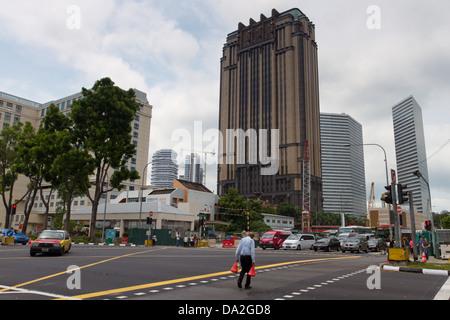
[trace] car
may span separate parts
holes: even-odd
[[[368,240],[369,251],[373,251],[377,252],[381,251],[386,250],[387,246],[385,242],[381,238],[375,239],[377,238],[372,238]]]
[[[2,236],[8,236],[8,234],[12,234],[9,236],[14,237],[14,243],[21,243],[22,245],[26,245],[29,241],[29,237],[20,233],[19,230],[15,229],[2,229],[0,232],[1,236],[0,237],[1,240]]]
[[[323,238],[316,241],[313,245],[313,247],[314,251],[321,250],[329,251],[334,248],[335,250],[339,251],[340,249],[340,243],[337,237],[330,237],[328,238]]]
[[[352,252],[354,251],[359,253],[363,251],[367,253],[369,248],[368,246],[368,242],[365,237],[349,237],[348,239],[344,241],[343,245],[341,247],[342,252],[350,251]]]
[[[38,253],[55,253],[62,256],[62,255],[70,250],[72,241],[67,231],[63,230],[44,230],[38,237],[31,245],[30,250],[30,256],[34,256]]]
[[[283,242],[293,233],[289,231],[285,231],[275,230],[273,231],[269,231],[264,234],[260,239],[260,247],[264,250],[267,248],[273,248],[276,250],[282,248]]]
[[[343,233],[339,234],[337,238],[338,238],[340,242],[340,246],[342,247],[344,242],[350,237],[353,237],[357,235],[357,234],[352,232],[350,233]]]
[[[314,235],[310,234],[292,234],[285,240],[282,246],[283,250],[292,249],[297,250],[308,249],[312,249],[312,248],[313,243],[314,245],[315,239]]]

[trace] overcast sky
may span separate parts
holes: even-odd
[[[161,148],[173,148],[181,144],[172,137],[183,131],[204,133],[199,145],[209,149],[208,130],[217,129],[218,124],[220,59],[227,34],[237,29],[239,21],[247,25],[250,17],[259,22],[260,13],[270,17],[273,7],[280,12],[297,7],[315,24],[319,55],[320,89],[321,112],[347,113],[363,125],[364,143],[378,143],[386,149],[389,168],[396,169],[392,116],[392,106],[412,94],[422,108],[428,159],[428,166],[434,211],[450,210],[450,143],[446,144],[450,138],[450,18],[450,2],[445,0],[433,1],[403,0],[390,1],[372,0],[310,0],[306,1],[276,0],[173,0],[155,1],[85,0],[22,0],[12,1],[0,0],[0,90],[15,95],[43,103],[79,92],[82,87],[91,88],[96,80],[108,76],[123,89],[136,88],[145,92],[154,108],[151,129],[150,155]],[[367,193],[374,181],[377,203],[385,185],[384,157],[380,148],[365,146],[365,157]],[[216,192],[216,166],[210,165],[207,170],[207,187]]]

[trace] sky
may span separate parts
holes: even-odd
[[[396,169],[392,114],[392,106],[412,94],[422,108],[433,211],[450,210],[450,81],[449,0],[419,0],[320,0],[293,1],[289,0],[166,0],[162,1],[136,0],[22,0],[12,1],[0,0],[0,91],[42,103],[80,92],[82,87],[91,88],[98,79],[109,77],[122,89],[136,88],[147,93],[148,99],[153,108],[150,143],[150,156],[159,149],[174,148],[186,153],[190,150],[214,150],[210,133],[218,131],[220,60],[227,35],[237,29],[239,21],[248,26],[250,17],[259,22],[261,13],[269,17],[273,8],[281,12],[294,8],[300,9],[315,25],[319,58],[320,112],[349,114],[363,126],[364,143],[378,143],[386,150],[389,169]],[[378,205],[386,183],[383,151],[379,147],[365,146],[366,189],[369,194],[371,182],[375,183],[375,198]],[[207,187],[216,192],[217,170],[213,156],[207,154]]]

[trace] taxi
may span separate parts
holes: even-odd
[[[70,251],[71,245],[71,239],[67,231],[63,230],[44,230],[39,236],[31,245],[30,250],[30,256],[34,256],[38,253],[55,253],[62,256],[65,253]]]

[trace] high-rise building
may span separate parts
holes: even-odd
[[[197,183],[203,184],[203,171],[204,171],[201,165],[200,155],[194,153],[190,153],[192,154],[186,156],[185,159],[185,169],[184,180]]]
[[[412,95],[397,103],[392,109],[397,167],[397,182],[403,184],[407,184],[407,190],[412,192],[414,204],[417,206],[417,212],[429,215],[430,210],[429,205],[429,195],[427,186],[424,180],[417,177],[412,173],[419,171],[424,179],[428,182],[428,173],[426,149],[422,113],[422,109]]]
[[[323,192],[324,201],[323,206],[324,212],[343,213],[359,217],[363,217],[367,211],[364,157],[362,125],[347,114],[337,114],[321,113],[320,118],[322,158],[322,170]]]
[[[173,188],[173,183],[174,179],[178,178],[178,165],[176,160],[177,154],[174,150],[168,149],[157,150],[153,155],[152,159],[152,163],[151,184],[154,186],[164,188]]]
[[[318,211],[322,209],[322,192],[319,117],[319,95],[317,45],[315,38],[315,25],[298,9],[293,9],[280,13],[274,9],[270,18],[261,14],[259,23],[250,18],[249,26],[239,23],[238,29],[228,35],[221,60],[221,72],[219,128],[222,136],[219,152],[218,181],[218,194],[223,195],[232,187],[237,189],[239,194],[247,198],[258,198],[273,206],[285,202],[302,207],[302,174],[304,147],[309,144],[310,206],[311,211]]]
[[[51,104],[53,104],[59,108],[60,112],[65,114],[70,112],[72,106],[75,101],[83,98],[82,93],[78,93],[59,99],[45,103],[40,103],[16,96],[8,93],[0,92],[0,114],[1,128],[8,126],[12,126],[14,122],[30,122],[37,131]],[[128,166],[131,170],[136,169],[143,177],[143,171],[148,162],[151,120],[152,116],[152,107],[147,99],[147,94],[134,88],[139,108],[131,125],[132,129],[132,141],[136,146],[136,155],[128,161]],[[35,201],[35,205],[29,220],[29,226],[28,231],[33,230],[35,231],[38,225],[42,225],[45,209],[42,199],[38,196]],[[19,201],[26,192],[28,180],[22,176],[20,176],[14,187],[13,201]],[[48,190],[44,190],[44,197],[49,198],[50,215],[52,215],[61,200],[54,192],[50,197]],[[84,196],[75,198],[72,205],[72,209],[75,210],[92,205],[87,197]],[[23,210],[17,210],[13,221],[11,221],[11,227],[17,228],[24,220]],[[124,181],[125,188],[129,191],[141,186],[142,178],[134,181]],[[4,206],[0,206],[0,227],[3,226],[5,210]],[[113,198],[118,193],[113,191],[108,194],[108,198]],[[21,209],[22,203],[17,206]]]

